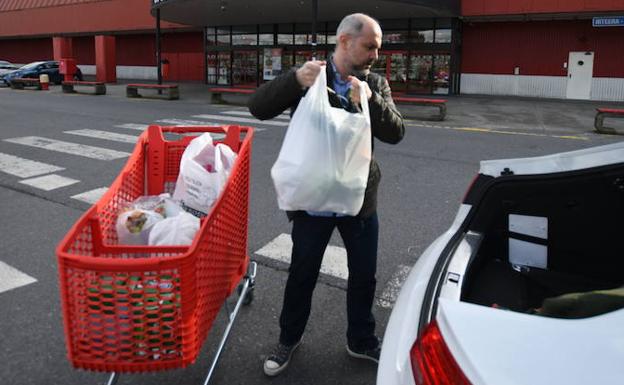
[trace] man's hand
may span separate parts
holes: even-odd
[[[313,85],[315,80],[319,74],[323,65],[327,63],[324,61],[308,61],[300,68],[296,72],[296,77],[298,82],[302,88],[307,88]]]
[[[372,96],[372,92],[369,87],[367,83],[361,81],[357,78],[353,76],[350,76],[346,79],[351,82],[351,92],[350,94],[352,103],[356,106],[360,104],[360,87],[364,87],[367,97],[369,101]]]

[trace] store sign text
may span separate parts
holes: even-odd
[[[616,27],[614,26],[624,27],[624,16],[615,16],[613,17],[595,17],[592,19],[592,23],[593,27]]]

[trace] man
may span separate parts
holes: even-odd
[[[353,357],[378,361],[381,341],[375,336],[375,321],[371,311],[374,298],[376,283],[375,279],[378,237],[378,221],[376,211],[377,186],[381,177],[378,164],[372,159],[363,205],[357,216],[346,216],[334,213],[305,211],[286,212],[293,223],[292,236],[293,245],[291,262],[280,320],[281,331],[278,345],[264,362],[264,373],[274,377],[286,368],[295,349],[299,346],[310,312],[312,295],[318,276],[324,252],[333,231],[337,226],[347,251],[349,273],[347,295],[347,352]],[[369,102],[372,136],[384,142],[394,144],[399,142],[405,133],[403,121],[393,102],[387,79],[370,72],[371,64],[377,59],[382,39],[382,30],[375,20],[365,14],[353,14],[345,17],[338,26],[336,47],[332,57],[327,63],[320,61],[308,61],[300,68],[282,75],[260,87],[250,99],[249,106],[251,113],[261,120],[273,118],[289,108],[295,109],[306,89],[312,85],[326,63],[328,94],[331,106],[357,113],[360,102],[360,87],[364,87]]]

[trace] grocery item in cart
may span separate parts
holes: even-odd
[[[181,206],[171,199],[170,194],[164,192],[163,194],[150,196],[142,196],[136,199],[122,209],[117,219],[116,228],[119,244],[132,245],[148,245],[150,234],[155,225],[166,218],[172,218],[184,212]]]
[[[236,153],[227,145],[220,143],[214,145],[210,133],[205,133],[192,140],[183,153],[180,164],[180,170],[173,195],[174,200],[179,201],[186,210],[197,216],[202,217],[208,214],[212,206],[219,196],[227,180],[236,159]]]
[[[121,213],[118,217],[116,227],[119,244],[132,245],[147,245],[150,231],[156,223],[164,219],[163,216],[155,211],[138,209],[130,209]]]

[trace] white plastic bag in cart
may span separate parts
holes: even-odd
[[[191,245],[196,233],[200,227],[200,219],[190,213],[184,212],[180,212],[179,214],[165,219],[156,223],[152,228],[149,234],[148,244],[151,246],[176,245]]]
[[[173,195],[173,199],[179,201],[184,208],[196,215],[201,216],[206,215],[217,198],[226,182],[237,155],[226,145],[220,143],[215,146],[209,133],[205,133],[190,142],[181,157],[180,170]]]
[[[273,166],[271,172],[277,194],[279,207],[284,210],[301,210],[326,211],[356,216],[362,206],[372,156],[370,119],[368,101],[363,87],[359,88],[362,112],[358,113],[351,113],[341,108],[335,108],[330,105],[327,93],[326,72],[324,66],[315,82],[300,102],[291,120],[277,160]]]

